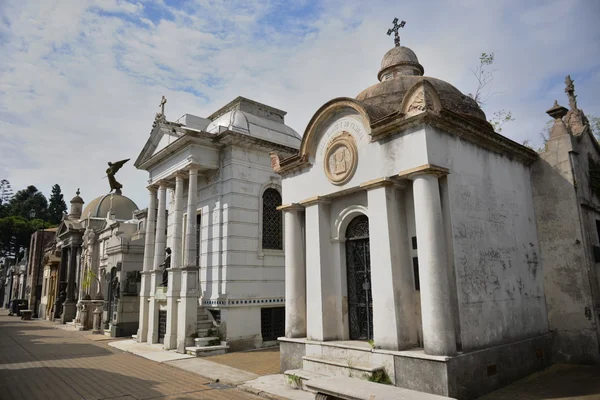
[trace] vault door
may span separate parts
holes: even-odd
[[[372,300],[371,285],[369,238],[369,231],[368,218],[365,216],[358,216],[351,221],[346,231],[346,260],[348,303],[349,333],[351,340],[368,340],[373,338]]]

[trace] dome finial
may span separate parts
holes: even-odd
[[[404,27],[406,22],[405,21],[401,21],[399,25],[398,22],[398,18],[394,18],[393,23],[393,28],[389,29],[388,28],[387,35],[390,36],[393,31],[395,34],[394,40],[396,48],[400,46],[400,44],[399,29]]]

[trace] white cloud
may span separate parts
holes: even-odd
[[[240,94],[288,111],[286,122],[301,133],[314,112],[325,102],[334,97],[353,96],[374,83],[382,56],[394,43],[385,33],[395,15],[408,21],[401,33],[401,42],[415,50],[428,75],[448,81],[466,93],[473,90],[476,84],[469,69],[476,66],[480,52],[496,52],[492,92],[497,92],[484,108],[489,117],[498,109],[512,110],[517,121],[505,126],[504,134],[519,142],[528,139],[535,141],[548,118],[544,113],[556,99],[565,104],[563,79],[568,72],[575,78],[579,104],[588,114],[600,115],[600,29],[593,18],[600,14],[600,3],[568,0],[534,4],[511,1],[486,2],[463,0],[451,3],[437,1],[402,5],[389,1],[331,1],[314,5],[309,1],[295,1],[292,6],[283,1],[189,1],[175,8],[162,1],[32,1],[0,3],[0,163],[0,178],[8,178],[17,189],[33,184],[48,194],[53,183],[60,183],[68,200],[79,186],[86,201],[107,192],[108,184],[102,179],[107,161],[136,157],[147,139],[162,94],[168,98],[167,116],[173,120],[185,113],[208,115]],[[118,173],[125,193],[145,208],[147,173],[134,169],[131,162]],[[162,11],[163,19],[157,18],[157,10]]]

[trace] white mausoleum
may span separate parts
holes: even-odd
[[[460,398],[474,397],[549,364],[550,342],[529,169],[537,153],[494,132],[476,102],[445,81],[423,76],[424,70],[413,51],[398,45],[385,54],[378,76],[380,82],[360,93],[356,98],[335,98],[318,109],[306,128],[298,154],[288,158],[272,153],[273,169],[282,176],[286,266],[286,314],[285,337],[280,338],[282,370],[305,379],[332,375],[359,376],[385,373],[396,386]]]
[[[149,205],[147,215],[145,251],[140,294],[140,323],[137,338],[139,342],[164,343],[164,348],[185,352],[195,337],[218,336],[231,350],[260,347],[284,333],[284,281],[283,220],[277,208],[281,203],[280,177],[271,168],[269,152],[275,150],[290,155],[297,151],[300,141],[299,134],[284,124],[285,112],[245,98],[239,97],[207,118],[186,114],[176,122],[168,122],[162,113],[158,114],[149,138],[134,166],[149,171]],[[168,283],[163,283],[163,270],[168,270]],[[167,247],[171,252],[170,260],[165,263]]]

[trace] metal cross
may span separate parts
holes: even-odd
[[[167,103],[167,98],[166,100],[165,96],[162,96],[162,98],[159,106],[161,107],[161,113],[164,117],[165,114],[164,113],[165,104]]]
[[[394,18],[393,23],[394,25],[395,26],[387,31],[387,35],[390,36],[393,31],[395,34],[395,39],[394,39],[396,48],[400,46],[399,28],[403,28],[404,27],[406,22],[405,21],[401,21],[399,25],[398,22],[398,18]]]

